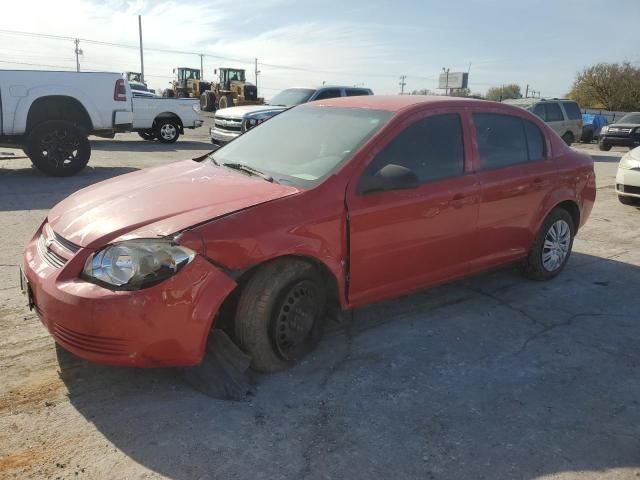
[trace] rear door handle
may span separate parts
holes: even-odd
[[[535,178],[532,182],[531,184],[534,188],[538,189],[544,187],[546,183],[542,178]]]

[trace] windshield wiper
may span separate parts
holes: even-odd
[[[230,162],[226,163],[223,163],[222,166],[237,170],[243,171],[251,175],[258,176],[269,182],[274,182],[273,177],[255,168],[241,163]]]

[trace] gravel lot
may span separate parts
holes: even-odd
[[[134,134],[120,135],[114,140],[94,140],[90,166],[75,178],[50,179],[31,169],[28,159],[0,161],[0,478],[60,478],[291,479],[314,478],[554,479],[633,478],[640,476],[640,352],[637,345],[640,340],[640,240],[637,236],[640,210],[619,204],[612,189],[620,149],[604,154],[591,145],[598,176],[598,198],[590,220],[577,237],[568,267],[555,281],[544,283],[527,282],[511,267],[356,311],[331,328],[315,355],[287,373],[258,377],[256,395],[243,402],[216,401],[190,389],[175,370],[142,370],[110,368],[88,364],[56,350],[54,343],[34,314],[27,311],[18,287],[18,266],[24,244],[54,204],[73,191],[97,181],[145,167],[197,156],[210,150],[206,125],[169,146],[142,141]]]

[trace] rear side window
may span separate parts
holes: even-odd
[[[548,122],[559,121],[563,121],[564,117],[561,110],[559,105],[556,103],[544,103],[545,111],[545,121]]]
[[[346,96],[362,96],[369,95],[369,93],[367,90],[359,89],[347,89],[345,90]]]
[[[539,128],[533,123],[514,116],[499,114],[472,114],[475,125],[482,169],[486,170],[507,167],[513,165],[544,159],[545,154],[544,137]]]
[[[405,167],[413,171],[418,177],[421,183],[439,180],[464,174],[464,156],[463,135],[460,117],[456,114],[447,114],[428,117],[417,121],[405,129],[382,150],[368,167],[366,175],[372,175],[387,165],[394,164]]]
[[[579,106],[574,102],[563,102],[563,106],[567,115],[568,119],[575,120],[581,120],[582,116]]]
[[[334,98],[343,96],[342,95],[342,93],[340,89],[328,89],[321,91],[314,100],[318,100]]]

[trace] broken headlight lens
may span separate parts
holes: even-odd
[[[152,286],[176,274],[179,270],[192,261],[196,252],[167,240],[145,239],[119,242],[108,246],[90,255],[85,264],[83,271],[83,277],[96,283],[119,288],[133,290]]]

